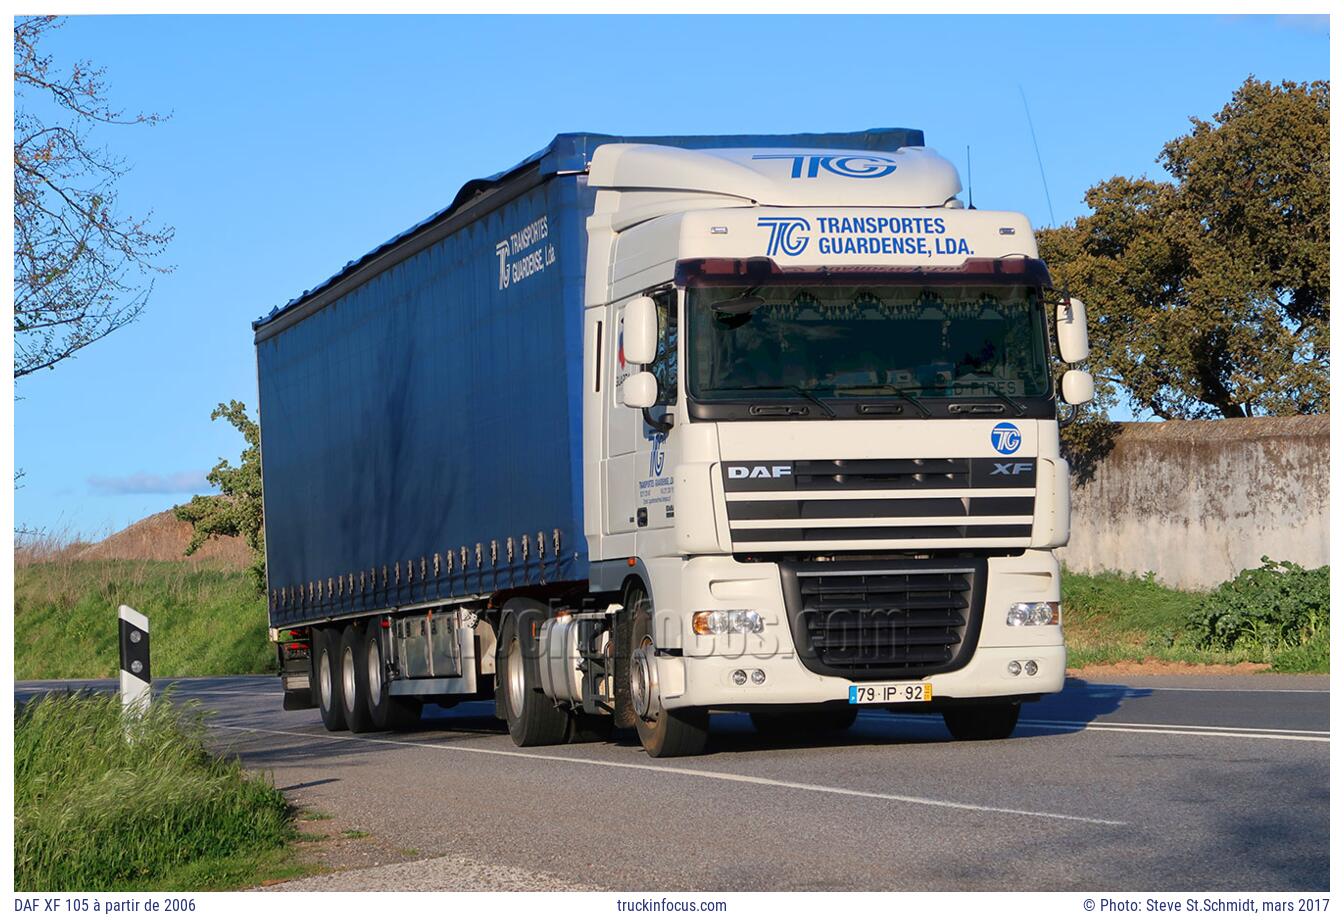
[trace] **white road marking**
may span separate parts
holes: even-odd
[[[283,696],[283,691],[258,690],[195,690],[185,687],[180,689],[180,695],[188,697],[215,695],[255,697],[270,696]]]
[[[1329,737],[1309,736],[1297,734],[1282,734],[1277,730],[1243,732],[1223,730],[1206,730],[1146,728],[1131,727],[1109,723],[1073,723],[1054,721],[1040,721],[1022,720],[1019,724],[1040,727],[1074,728],[1086,731],[1099,731],[1216,737],[1329,743]]]
[[[299,737],[311,740],[334,742],[357,742],[439,749],[444,751],[549,761],[672,774],[748,784],[882,800],[976,812],[1000,813],[1023,817],[1033,817],[1108,826],[1126,826],[1127,822],[1063,814],[970,804],[952,801],[859,790],[697,769],[535,753],[514,750],[488,749],[422,742],[403,741],[380,737],[344,735],[320,735],[313,733],[265,729],[215,722],[214,726],[242,732]]]
[[[1161,723],[1126,723],[1020,719],[1018,725],[1090,731],[1102,731],[1258,739],[1263,740],[1279,740],[1329,742],[1329,732],[1291,729],[1177,725],[1169,725]],[[933,723],[931,716],[894,713],[865,713],[861,716],[868,719],[885,719]]]
[[[1291,729],[1278,727],[1251,727],[1204,725],[1193,725],[1166,723],[1139,723],[1100,721],[1082,722],[1036,719],[1038,720],[1022,720],[1022,724],[1057,724],[1078,725],[1111,726],[1127,728],[1188,729],[1221,732],[1246,732],[1257,733],[1266,732],[1313,736],[1329,736],[1330,732],[1326,730]]]

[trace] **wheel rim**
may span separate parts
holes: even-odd
[[[640,645],[632,654],[630,668],[630,688],[632,704],[638,716],[647,721],[656,721],[660,711],[660,703],[656,667],[654,660],[654,647],[650,638],[645,636]]]
[[[344,694],[345,706],[350,709],[354,709],[354,702],[356,698],[356,672],[352,647],[347,646],[343,649],[342,658],[342,683]]]
[[[374,708],[380,704],[382,693],[382,682],[381,661],[377,639],[375,638],[369,641],[366,651],[367,667],[367,679],[370,700]]]
[[[510,644],[507,657],[509,707],[515,720],[522,718],[525,684],[521,644],[515,636]]]
[[[330,711],[332,707],[332,678],[330,664],[330,656],[327,650],[323,649],[319,662],[319,685],[322,705],[325,710]]]

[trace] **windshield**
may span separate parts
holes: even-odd
[[[762,390],[778,389],[782,399],[802,389],[805,395],[913,398],[1039,397],[1048,395],[1050,382],[1043,310],[1037,289],[1024,285],[966,286],[812,286],[694,287],[688,292],[689,358],[688,389],[699,400],[759,398]]]

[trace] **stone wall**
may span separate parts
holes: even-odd
[[[1124,423],[1112,449],[1087,483],[1076,483],[1072,495],[1072,531],[1069,545],[1058,552],[1062,563],[1075,572],[1113,570],[1141,574],[1152,570],[1161,583],[1184,588],[1208,588],[1246,568],[1258,567],[1262,556],[1296,562],[1310,568],[1329,563],[1329,417],[1320,415],[1279,418]]]

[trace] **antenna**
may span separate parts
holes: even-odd
[[[968,209],[974,209],[973,196],[973,188],[971,168],[971,159],[970,144],[966,145],[967,173]]]
[[[1046,179],[1045,172],[1029,108],[1023,87],[1019,83],[1019,92],[1022,99],[1037,160],[1052,226],[1056,225],[1055,217]]]

